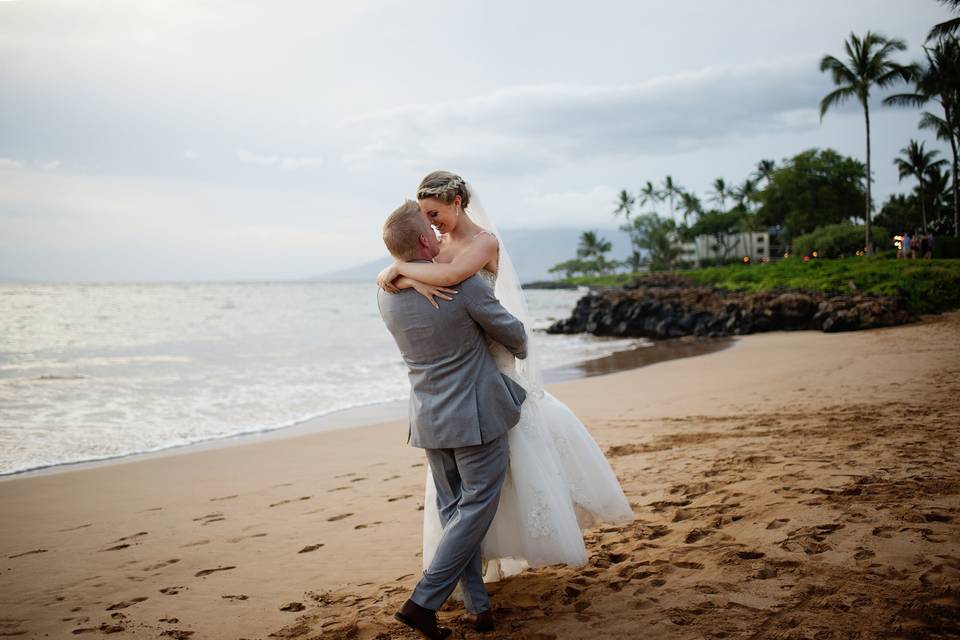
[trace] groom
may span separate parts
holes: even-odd
[[[404,289],[393,295],[378,288],[378,305],[385,324],[393,336],[408,367],[411,386],[409,414],[409,444],[424,449],[436,486],[439,512],[444,528],[434,557],[410,597],[394,616],[432,640],[446,638],[452,630],[437,625],[436,613],[460,580],[466,607],[477,630],[493,631],[490,601],[482,579],[481,543],[495,515],[508,464],[508,430],[517,423],[525,393],[521,386],[499,372],[488,349],[485,335],[503,344],[518,358],[526,358],[526,333],[521,322],[504,310],[480,277],[472,276],[459,284],[459,293],[436,309],[414,289]],[[429,262],[439,253],[438,239],[423,217],[416,202],[407,201],[387,218],[383,228],[384,243],[397,260]]]

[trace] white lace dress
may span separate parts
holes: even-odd
[[[525,568],[554,564],[583,565],[587,559],[581,529],[603,522],[620,523],[633,520],[634,514],[608,462],[584,425],[566,406],[550,393],[529,390],[517,425],[509,431],[510,465],[503,487],[497,513],[482,545],[486,582],[517,573]],[[424,508],[423,565],[427,567],[432,559],[442,532],[436,501],[436,487],[428,468]],[[516,374],[514,356],[501,344],[489,339],[488,344],[499,370],[527,387],[525,381]],[[484,269],[477,273],[494,289],[496,275]]]

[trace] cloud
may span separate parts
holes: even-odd
[[[241,162],[253,164],[266,167],[276,167],[280,169],[289,171],[318,166],[322,164],[322,158],[318,157],[294,157],[268,156],[260,155],[250,151],[241,149],[237,151],[237,157]]]
[[[191,150],[187,150],[183,152],[183,157],[188,160],[194,160],[199,159],[201,155],[199,152]]]
[[[24,164],[22,162],[9,158],[4,157],[0,157],[0,168],[9,169],[16,169],[23,168]]]
[[[438,160],[454,159],[483,164],[499,163],[508,167],[514,162],[555,165],[572,161],[586,154],[666,155],[746,136],[754,136],[787,130],[802,131],[817,127],[817,119],[810,116],[830,81],[816,72],[816,58],[807,56],[766,63],[714,67],[655,78],[640,83],[615,85],[550,84],[507,87],[478,96],[428,104],[408,105],[343,121],[343,128],[352,132],[360,144],[344,158],[350,163],[414,162],[425,157]]]

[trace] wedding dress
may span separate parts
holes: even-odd
[[[619,523],[633,521],[634,514],[610,465],[584,425],[567,406],[541,387],[535,361],[519,361],[502,345],[488,338],[488,345],[499,370],[522,385],[528,391],[518,423],[509,432],[510,466],[502,489],[498,510],[482,544],[481,554],[485,563],[485,580],[491,582],[528,568],[554,564],[583,565],[587,557],[581,530],[602,522]],[[442,533],[433,478],[428,468],[424,507],[423,567],[429,566]],[[527,325],[525,304],[517,282],[512,282],[515,291],[497,289],[498,275],[483,269],[477,273],[499,295],[504,306]],[[501,241],[498,273],[516,281],[516,276]],[[493,222],[476,213],[472,204],[470,214],[478,223],[489,228]],[[528,359],[533,358],[533,347],[529,344]]]

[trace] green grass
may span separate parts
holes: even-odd
[[[748,265],[737,264],[676,272],[701,284],[711,285],[733,291],[762,292],[780,288],[833,293],[860,293],[889,296],[903,296],[917,313],[931,313],[960,308],[960,260],[895,260],[880,258],[817,259],[804,263],[801,259],[792,258],[772,263]],[[638,274],[614,274],[606,276],[572,278],[569,283],[599,286],[613,286],[625,284],[635,279]]]

